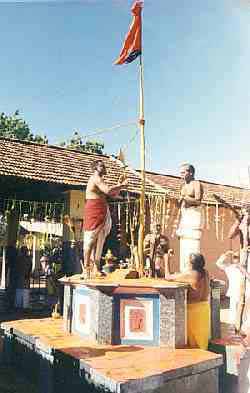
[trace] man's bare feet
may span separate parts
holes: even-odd
[[[90,274],[91,270],[90,267],[88,267],[84,266],[82,272],[80,279],[84,280],[89,279],[90,279]]]

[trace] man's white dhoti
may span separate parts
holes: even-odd
[[[85,230],[84,233],[84,242],[83,247],[85,252],[87,250],[94,244],[94,246],[91,255],[91,260],[97,263],[100,263],[102,252],[106,237],[107,237],[110,232],[112,226],[112,222],[109,208],[107,206],[107,211],[105,219],[103,223],[93,230]]]
[[[203,211],[202,207],[197,207],[182,208],[181,213],[181,218],[177,234],[180,238],[180,271],[182,272],[187,270],[188,266],[189,257],[191,253],[200,253],[200,243],[202,234],[202,230],[204,225]]]

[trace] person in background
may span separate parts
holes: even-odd
[[[41,270],[39,271],[41,271],[41,275],[45,274],[47,267],[47,266],[49,263],[49,257],[45,255],[43,255],[40,259]]]
[[[25,309],[29,307],[30,293],[30,278],[32,267],[32,260],[29,254],[28,248],[26,246],[22,246],[19,250],[17,258],[17,263],[16,267],[17,271],[17,285],[15,303],[16,308],[21,308]]]
[[[248,345],[250,345],[250,313],[248,312],[242,324],[240,333],[245,337],[248,342]],[[247,271],[245,267],[240,264],[239,263],[238,268],[242,275],[243,279],[246,283],[250,284],[250,273]],[[246,298],[245,301],[247,300]]]
[[[240,261],[239,254],[230,250],[220,256],[217,261],[216,264],[219,269],[224,271],[227,277],[228,281],[228,289],[226,295],[230,299],[229,314],[229,322],[233,327],[236,333],[238,332],[236,327],[237,317],[237,312],[239,304],[240,298],[240,291],[242,278],[242,274],[240,270]]]
[[[63,277],[64,275],[60,258],[60,253],[59,255],[58,250],[54,249],[45,266],[45,271],[47,295],[47,302],[49,307],[53,308],[57,303],[61,312],[62,300],[62,288],[60,284],[59,279]]]
[[[15,246],[8,246],[6,250],[6,259],[7,265],[6,263],[8,281],[7,296],[8,296],[9,310],[14,309],[15,305],[15,301],[17,284],[17,250]]]
[[[168,263],[169,239],[165,235],[161,233],[161,229],[162,229],[160,224],[156,224],[154,231],[151,233],[147,234],[144,240],[144,253],[146,257],[146,266],[148,258],[151,266],[153,276],[160,277],[165,277],[165,270],[169,271]]]
[[[241,216],[236,218],[236,220],[232,226],[228,235],[229,239],[239,238],[241,247],[240,254],[240,265],[245,269],[247,273],[250,273],[250,204],[246,202],[243,206],[241,210]],[[237,331],[241,334],[246,334],[241,326],[245,325],[245,320],[247,320],[250,313],[250,282],[243,277],[241,281],[240,294],[240,298],[237,313],[236,327]]]
[[[172,274],[166,277],[167,280],[180,282],[189,284],[187,299],[188,306],[187,311],[187,325],[188,345],[192,348],[200,348],[206,350],[208,347],[208,342],[210,335],[210,306],[209,302],[210,292],[210,282],[209,275],[205,267],[205,260],[202,254],[197,253],[195,254],[190,254],[188,268],[186,272],[182,273]]]

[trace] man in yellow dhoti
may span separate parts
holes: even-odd
[[[187,270],[189,257],[190,253],[200,253],[200,243],[203,226],[203,219],[201,203],[203,195],[203,188],[200,182],[194,179],[195,169],[192,164],[183,164],[180,169],[180,176],[183,180],[184,184],[181,189],[180,201],[181,217],[178,229],[177,230],[177,235],[180,239],[180,272]]]
[[[209,300],[210,288],[209,275],[205,267],[205,261],[203,255],[196,253],[198,254],[191,254],[189,258],[188,270],[183,273],[172,274],[166,277],[167,280],[176,281],[189,284],[188,292],[187,329],[188,343],[191,348],[200,348],[206,350],[208,347],[208,342],[210,335],[210,307]]]

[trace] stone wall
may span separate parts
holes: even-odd
[[[114,316],[113,297],[102,292],[98,291],[98,323],[97,342],[100,344],[112,344],[113,340],[113,330]]]
[[[182,347],[186,345],[187,341],[187,302],[186,297],[187,289],[184,287],[180,288],[168,289],[163,291],[160,295],[160,345],[166,345],[172,348]]]

